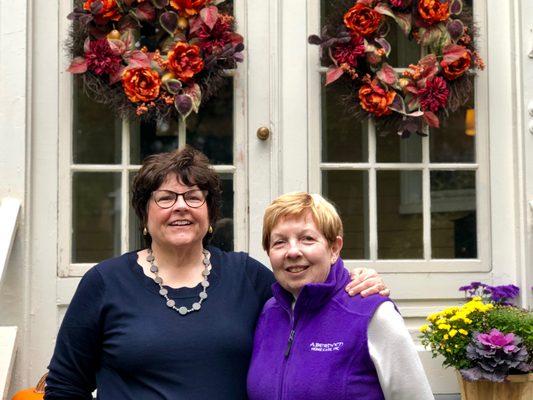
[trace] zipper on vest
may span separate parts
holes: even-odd
[[[289,336],[286,349],[284,356],[287,358],[289,354],[294,340],[295,331],[296,330],[292,329]]]

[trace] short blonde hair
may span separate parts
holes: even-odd
[[[310,211],[315,223],[330,245],[333,244],[338,236],[343,236],[343,226],[339,215],[334,205],[318,194],[311,194],[304,192],[294,192],[282,195],[273,201],[266,209],[264,214],[263,223],[262,244],[265,251],[269,252],[271,233],[276,224],[283,218],[300,216]]]

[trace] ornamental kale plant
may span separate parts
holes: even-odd
[[[451,366],[459,370],[464,378],[468,380],[484,379],[494,381],[503,381],[507,375],[525,373],[533,371],[533,312],[514,306],[509,302],[518,296],[519,288],[514,285],[492,286],[477,282],[473,282],[460,288],[466,295],[468,302],[460,306],[453,306],[427,316],[428,323],[420,328],[422,344],[430,349],[434,357],[439,355],[444,357],[443,365],[447,367]]]
[[[506,376],[515,370],[527,373],[532,369],[531,364],[527,364],[528,358],[528,353],[526,348],[522,343],[522,339],[518,336],[511,333],[505,334],[497,329],[493,329],[488,333],[482,333],[476,332],[474,335],[474,340],[467,346],[466,353],[467,358],[474,362],[474,367],[460,371],[463,377],[468,380],[472,381],[484,379],[496,382],[503,382]]]

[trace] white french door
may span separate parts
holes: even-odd
[[[144,157],[160,151],[169,151],[186,143],[206,153],[223,181],[223,218],[219,227],[218,245],[228,250],[243,250],[261,256],[260,237],[262,211],[276,192],[271,172],[277,170],[273,148],[278,139],[271,118],[273,103],[270,84],[272,71],[271,46],[276,37],[276,25],[271,25],[273,6],[270,2],[234,0],[234,9],[239,31],[245,38],[245,60],[236,71],[229,72],[226,85],[217,97],[206,103],[198,115],[191,115],[186,125],[178,121],[167,125],[143,124],[118,120],[110,111],[86,96],[78,79],[67,72],[68,58],[64,43],[68,36],[69,22],[66,17],[72,8],[73,0],[63,0],[53,3],[38,0],[33,4],[32,85],[32,228],[31,259],[35,266],[30,287],[32,314],[28,338],[21,352],[31,352],[32,364],[23,366],[31,381],[44,372],[51,355],[58,326],[82,275],[93,265],[102,260],[142,246],[137,221],[130,207],[129,186]],[[268,135],[259,138],[257,132],[261,126]]]

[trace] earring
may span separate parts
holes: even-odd
[[[210,225],[208,229],[208,233],[211,234],[213,233],[213,229],[211,225]]]
[[[143,236],[147,236],[148,235],[148,231],[146,227],[144,227],[142,232]]]

